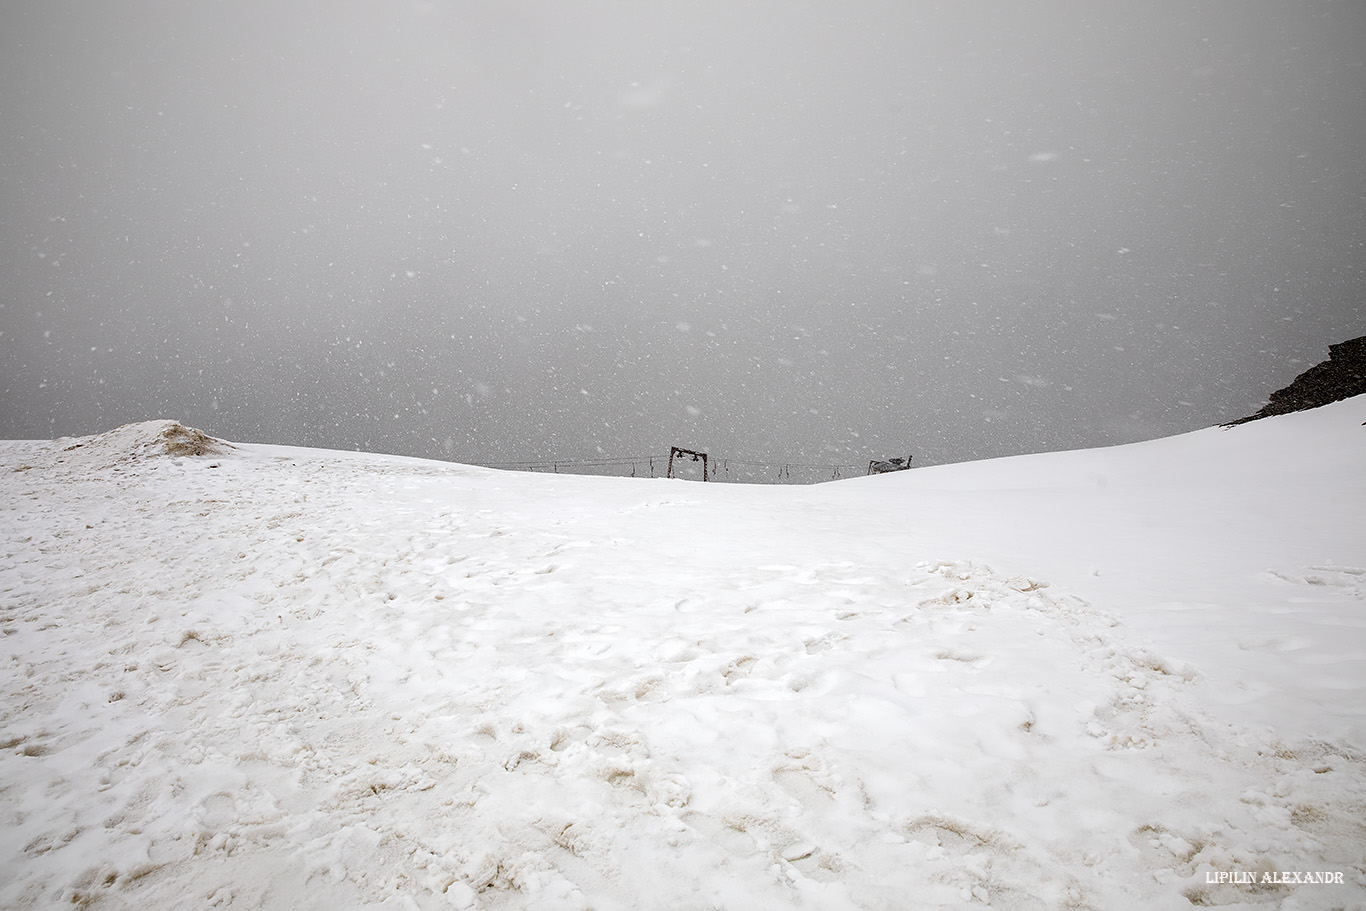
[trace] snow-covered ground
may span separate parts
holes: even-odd
[[[167,423],[140,424],[82,440],[0,443],[0,907],[217,908],[756,909],[1366,907],[1366,396],[1314,411],[1130,446],[940,467],[801,488],[516,474],[402,458],[241,444],[214,454],[167,455]],[[1341,884],[1263,882],[1272,873],[1341,875]]]

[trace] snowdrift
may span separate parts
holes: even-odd
[[[210,437],[200,430],[185,427],[176,421],[162,420],[126,425],[103,434],[80,438],[61,438],[50,443],[38,443],[29,450],[33,465],[16,466],[16,470],[28,470],[39,467],[49,470],[79,473],[131,467],[148,459],[188,456],[221,455],[235,449],[230,443]]]
[[[516,474],[417,460],[218,441],[163,421],[78,440],[0,443],[0,662],[0,865],[0,907],[189,908],[752,909],[1350,907],[1366,898],[1366,427],[1366,397],[1307,412],[1138,445],[933,468],[796,489]]]

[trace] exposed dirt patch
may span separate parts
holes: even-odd
[[[199,430],[186,427],[173,421],[161,433],[159,439],[164,445],[166,455],[175,456],[197,456],[222,454],[232,447],[222,441],[211,437]]]

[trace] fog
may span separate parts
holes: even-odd
[[[1233,0],[1193,3],[676,2],[140,2],[6,4],[0,14],[0,259],[0,438],[89,434],[133,421],[167,416],[231,439],[409,454],[480,463],[666,453],[673,444],[731,459],[852,466],[913,452],[916,465],[1117,443],[1187,431],[1248,414],[1340,340],[1364,334],[1366,3]]]

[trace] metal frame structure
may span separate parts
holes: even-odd
[[[674,478],[674,466],[675,456],[684,457],[689,457],[694,461],[701,460],[703,468],[702,479],[705,483],[708,479],[708,457],[707,453],[689,450],[678,447],[671,447],[670,451],[667,478]]]

